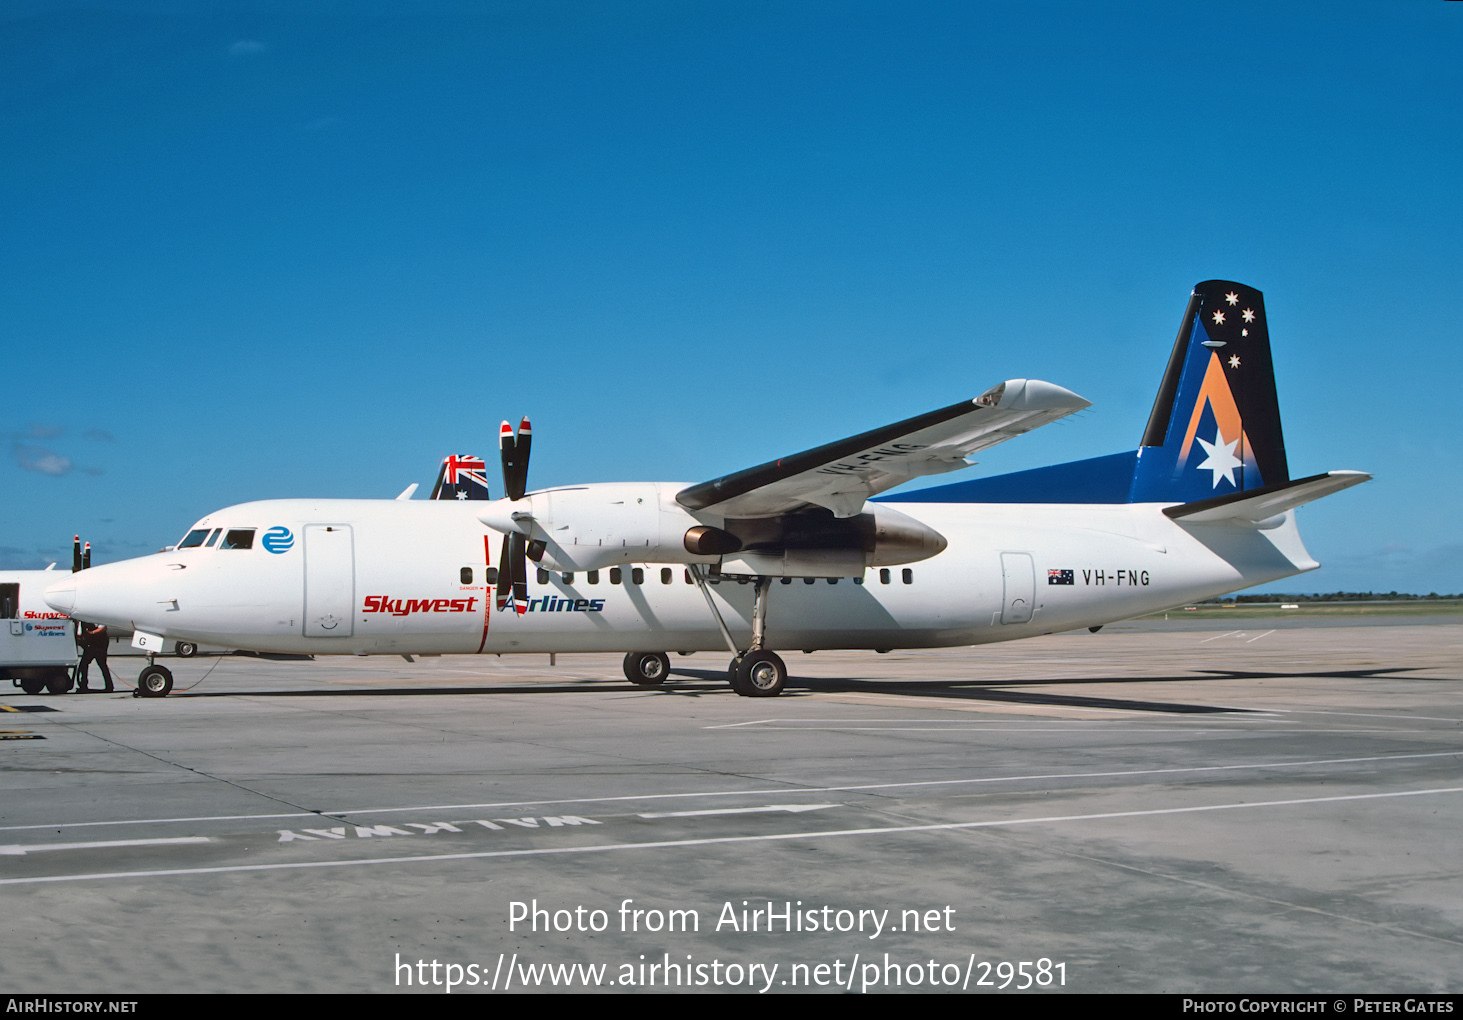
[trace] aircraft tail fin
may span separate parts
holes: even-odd
[[[1235,282],[1213,280],[1198,284],[1193,290],[1139,450],[1130,495],[1131,502],[1189,502],[1281,485],[1290,481],[1281,423],[1262,292]]]
[[[443,459],[430,499],[437,500],[491,500],[486,475],[486,463],[482,458],[469,455],[450,455]]]

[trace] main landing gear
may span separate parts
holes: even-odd
[[[728,668],[728,680],[733,690],[739,695],[746,697],[772,697],[780,695],[785,688],[787,677],[787,666],[776,653],[764,647],[767,605],[772,579],[766,576],[756,577],[756,593],[753,615],[752,644],[744,651],[737,649],[728,629],[707,588],[699,565],[692,565],[690,569],[694,580],[702,592],[724,638],[735,656]]]

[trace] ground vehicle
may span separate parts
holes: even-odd
[[[0,639],[0,681],[10,679],[29,694],[39,694],[43,689],[60,695],[71,689],[73,669],[79,657],[70,618],[46,605],[43,599],[44,590],[60,578],[57,570],[0,571]]]

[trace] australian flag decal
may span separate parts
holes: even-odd
[[[1074,571],[1070,569],[1048,569],[1048,585],[1074,585]]]

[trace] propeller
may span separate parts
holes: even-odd
[[[500,558],[496,602],[500,610],[511,604],[520,616],[528,611],[527,559],[529,543],[526,534],[514,529],[504,534]],[[516,433],[506,420],[500,425],[500,451],[506,498],[511,501],[521,500],[526,491],[528,465],[531,442],[531,427],[527,416],[521,422]],[[513,519],[523,518],[532,523],[527,514],[515,513]]]
[[[91,547],[89,541],[84,544],[81,566],[83,570],[91,567]]]
[[[74,536],[73,549],[73,556],[72,573],[78,572],[83,569],[82,550],[79,535]]]
[[[506,497],[515,501],[522,498],[526,491],[527,473],[531,443],[531,426],[528,418],[524,416],[515,435],[508,421],[503,421],[500,427],[500,450]]]

